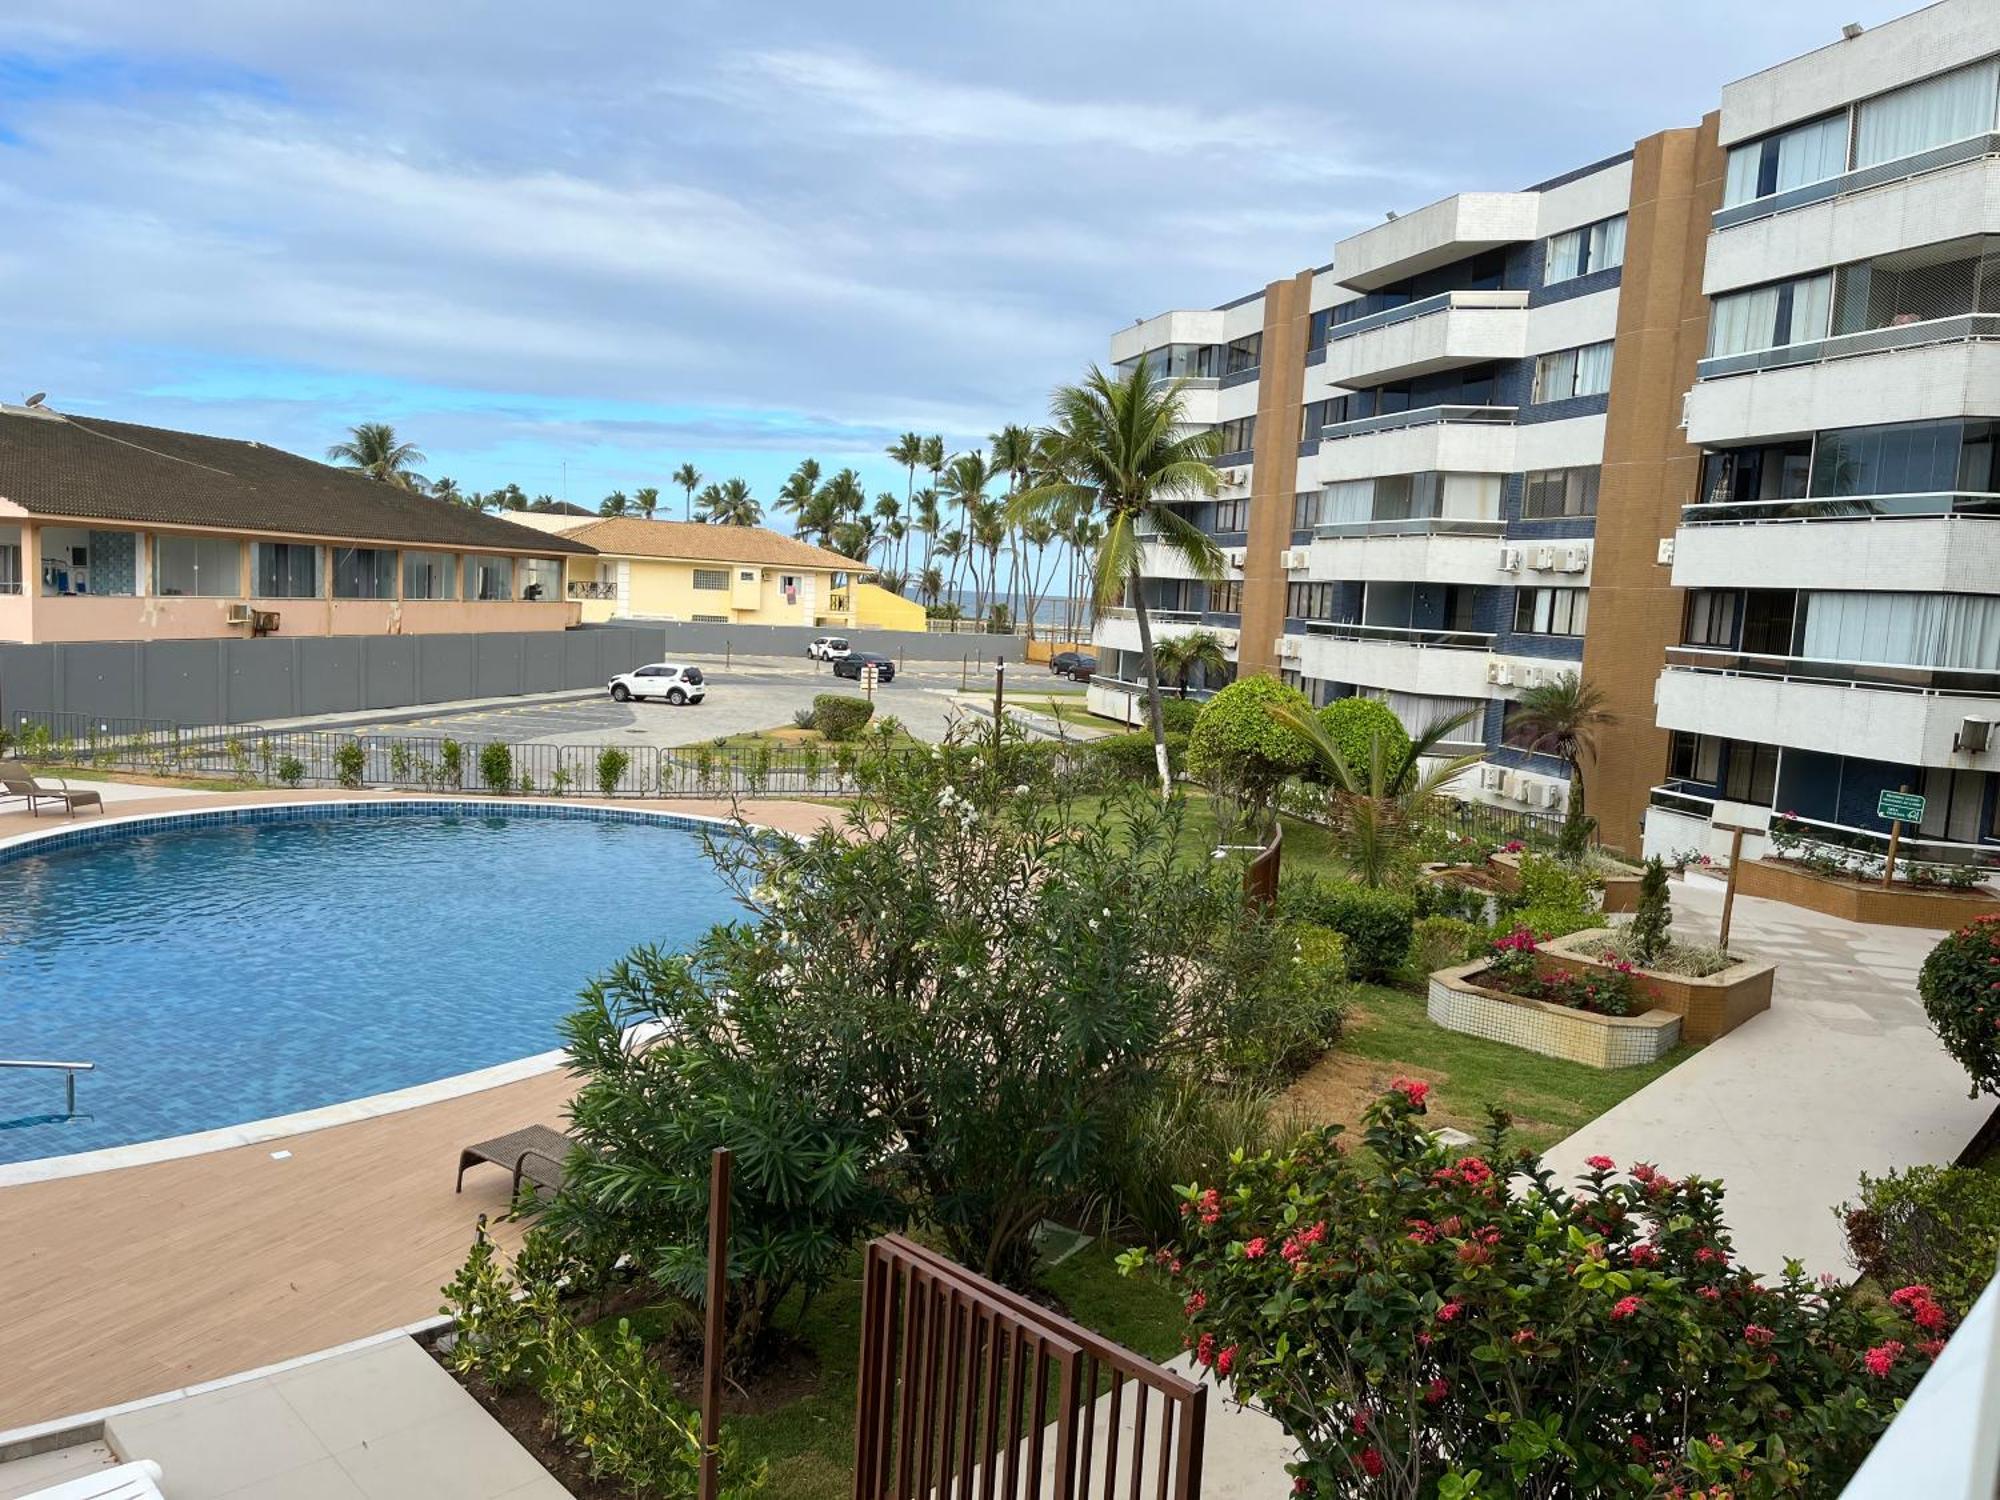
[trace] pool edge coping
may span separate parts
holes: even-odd
[[[360,1098],[203,1131],[0,1165],[0,1189],[124,1169],[272,1142],[427,1106],[547,1074],[563,1066],[564,1050],[554,1049],[484,1068]],[[449,798],[428,794],[391,796],[263,801],[91,819],[84,826],[91,830],[146,824],[198,823],[232,812],[387,805],[411,807],[561,808],[574,812],[592,809],[618,814],[616,821],[655,822],[668,827],[712,826],[792,835],[746,820],[618,805],[586,800]],[[67,820],[58,828],[0,837],[0,867],[41,840],[53,843],[80,830],[77,821]]]

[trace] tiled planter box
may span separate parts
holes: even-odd
[[[1693,978],[1641,969],[1632,974],[1635,984],[1654,1006],[1683,1018],[1683,1038],[1699,1044],[1714,1040],[1770,1006],[1776,964],[1745,960],[1709,977]],[[1608,971],[1608,965],[1577,950],[1586,942],[1609,935],[1610,929],[1595,929],[1542,943],[1540,952],[1549,965],[1576,971]]]
[[[1738,893],[1787,903],[1854,922],[1952,931],[1979,917],[2000,913],[2000,896],[1990,886],[1982,890],[1962,891],[1913,887],[1900,882],[1887,890],[1879,884],[1823,877],[1786,861],[1744,860],[1737,873]]]
[[[1600,908],[1608,914],[1628,913],[1636,909],[1641,873],[1635,872],[1629,875],[1609,875],[1600,877],[1602,887],[1599,900]],[[1520,855],[1501,852],[1493,855],[1490,866],[1505,890],[1518,890]]]
[[[1545,1055],[1604,1069],[1641,1065],[1659,1060],[1681,1040],[1682,1018],[1659,1008],[1628,1017],[1611,1017],[1511,995],[1476,983],[1488,965],[1482,960],[1432,973],[1429,982],[1427,1012],[1433,1022],[1448,1029],[1515,1046]]]

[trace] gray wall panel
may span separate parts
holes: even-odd
[[[214,641],[156,641],[140,647],[139,701],[136,716],[185,724],[209,724],[222,722],[225,717],[218,652]]]
[[[302,700],[300,713],[321,713],[357,710],[363,706],[361,685],[363,652],[361,639],[354,637],[302,637],[297,639],[299,681]]]
[[[446,702],[471,696],[475,637],[470,635],[430,635],[418,637],[416,701],[420,703]]]
[[[519,637],[521,649],[521,692],[528,693],[552,692],[573,685],[566,680],[564,644],[561,635],[545,633],[524,633]]]
[[[134,643],[66,643],[57,647],[58,692],[68,711],[98,716],[139,717],[137,706],[140,700],[138,677],[139,646]]]
[[[277,637],[218,641],[224,665],[225,699],[225,721],[238,723],[287,718],[297,715],[300,689],[297,671],[297,640]]]
[[[362,637],[362,706],[368,708],[404,707],[417,703],[417,638],[409,636]]]
[[[471,691],[463,696],[479,698],[507,696],[520,692],[521,652],[519,635],[511,634],[487,634],[474,637],[474,671]]]
[[[62,706],[59,700],[54,649],[46,646],[0,644],[0,711],[8,725],[18,724],[22,714],[59,711]]]

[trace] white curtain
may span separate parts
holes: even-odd
[[[1627,228],[1627,216],[1620,214],[1594,227],[1590,269],[1594,271],[1623,265]]]
[[[1580,396],[1608,393],[1610,383],[1613,347],[1610,341],[1600,343],[1584,346],[1576,351],[1577,364],[1574,394]]]
[[[1823,338],[1828,333],[1832,290],[1832,276],[1830,272],[1802,279],[1794,283],[1790,327],[1783,331],[1783,343],[1792,344]]]
[[[1467,711],[1483,709],[1483,700],[1410,693],[1394,690],[1370,689],[1366,695],[1384,702],[1413,737],[1437,721],[1450,718]],[[1453,740],[1460,742],[1472,742],[1484,739],[1481,719],[1476,717],[1454,733]]]
[[[1773,340],[1778,294],[1777,287],[1764,287],[1715,297],[1711,302],[1709,353],[1711,357],[1732,355],[1770,347]]]
[[[1373,479],[1329,483],[1324,487],[1320,524],[1348,524],[1366,522],[1372,519]]]
[[[1806,593],[1802,654],[1809,659],[1969,670],[2000,670],[2000,596],[1840,592]]]
[[[1545,285],[1573,278],[1579,274],[1579,258],[1585,230],[1570,230],[1552,237],[1549,242],[1547,262],[1545,270]]]
[[[2000,98],[2000,61],[1989,60],[1903,88],[1861,104],[1858,115],[1855,160],[1856,168],[1890,161],[1996,128],[1996,98]]]
[[[1447,517],[1461,519],[1496,520],[1499,516],[1502,477],[1498,475],[1448,473],[1443,476],[1443,499],[1441,513]]]
[[[1838,175],[1846,170],[1848,120],[1844,112],[1788,132],[1780,140],[1775,191],[1780,192]]]
[[[1762,148],[1762,142],[1753,142],[1733,149],[1728,153],[1724,206],[1731,207],[1756,199]]]

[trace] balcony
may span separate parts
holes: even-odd
[[[1301,460],[1301,487],[1392,474],[1428,472],[1505,474],[1517,470],[1515,407],[1437,406],[1367,418],[1322,428],[1316,459]]]
[[[1687,506],[1674,543],[1673,583],[1682,588],[1793,588],[1847,590],[1903,589],[1917,583],[1927,590],[1988,593],[1994,587],[1996,548],[2000,548],[2000,494],[1928,494],[1838,497],[1771,502],[1722,503]]]
[[[1532,241],[1538,234],[1539,195],[1531,193],[1464,193],[1449,197],[1338,242],[1335,254],[1335,275],[1341,284],[1360,291],[1370,291],[1502,245]]]
[[[572,580],[567,585],[568,598],[579,600],[614,600],[617,596],[617,587],[615,582],[607,580]]]
[[[1305,638],[1287,637],[1297,644],[1296,664],[1304,676],[1445,697],[1486,698],[1486,666],[1494,635],[1489,632],[1454,631],[1316,621],[1307,623]]]
[[[1668,856],[1680,851],[1713,847],[1708,838],[1717,797],[1712,789],[1702,784],[1671,780],[1650,789],[1645,832],[1645,855]],[[1923,837],[1907,833],[1899,839],[1898,860],[1910,863],[2000,865],[2000,846]],[[1878,856],[1886,854],[1888,835],[1879,831],[1793,813],[1787,821],[1799,827],[1806,841],[1839,849],[1858,849]],[[1745,859],[1761,859],[1768,851],[1768,836],[1746,833],[1742,851]],[[1726,851],[1727,838],[1718,841]]]
[[[1672,647],[1655,692],[1659,727],[1906,765],[1975,766],[1973,758],[1953,752],[1953,742],[1965,718],[2000,718],[2000,674],[1822,661],[1786,656],[1763,656],[1699,647]]]
[[[1717,211],[1712,218],[1712,230],[1718,232],[1813,205],[1907,180],[2000,153],[2000,132],[1989,132],[1896,160],[1853,171]]]
[[[1524,291],[1460,291],[1444,293],[1331,328],[1325,361],[1326,379],[1345,388],[1362,388],[1462,366],[1524,357],[1528,294]]]
[[[1133,651],[1141,650],[1135,611],[1126,606],[1099,609],[1093,640],[1100,648]],[[1148,617],[1154,641],[1204,628],[1199,611],[1148,609]]]
[[[1695,446],[1726,447],[1770,437],[1802,435],[1833,428],[1988,415],[2000,409],[2000,315],[1977,314],[1826,340],[1764,355],[1787,355],[1806,347],[1822,351],[1811,363],[1778,360],[1761,369],[1698,380],[1685,399],[1686,439]],[[1938,324],[1966,325],[1953,340],[1940,341]],[[1886,338],[1894,341],[1865,349],[1847,346],[1849,340]]]
[[[1880,328],[1731,355],[1702,359],[1697,366],[1697,380],[1705,381],[1727,376],[1940,344],[1961,344],[1969,341],[2000,339],[2000,313],[1968,313],[1955,316],[1907,322]]]
[[[1499,545],[1505,524],[1498,519],[1425,518],[1339,523],[1317,526],[1309,551],[1308,580],[1409,581],[1497,585],[1511,580],[1499,570]]]

